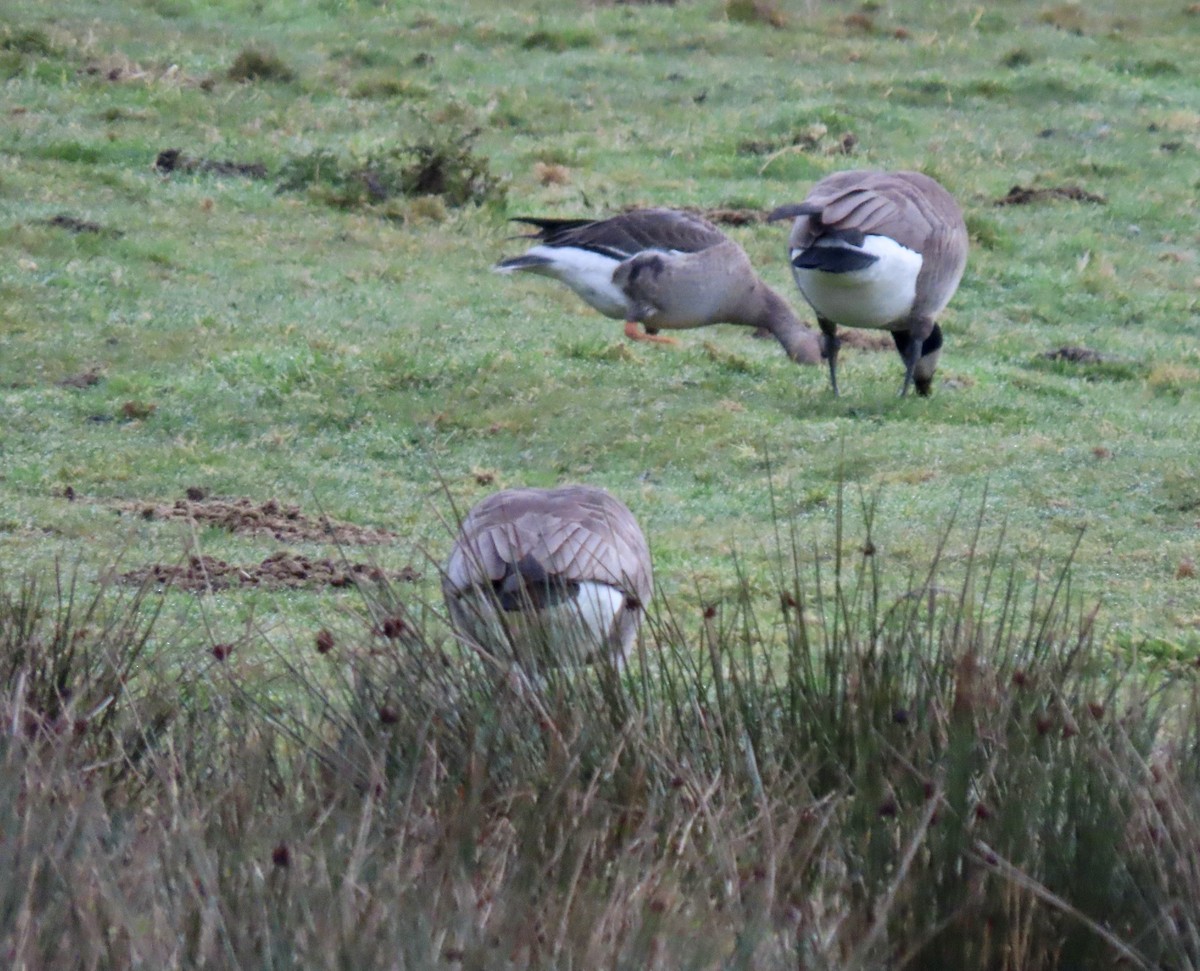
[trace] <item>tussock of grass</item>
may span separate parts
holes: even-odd
[[[311,194],[336,207],[350,209],[377,205],[398,197],[436,196],[452,207],[503,200],[505,192],[503,180],[490,171],[488,158],[473,153],[471,144],[478,134],[478,130],[458,131],[452,127],[430,126],[428,139],[370,153],[365,159],[351,160],[323,148],[289,161],[282,167],[280,187],[283,191],[309,190]]]
[[[36,755],[44,745],[52,753],[64,740],[84,763],[93,765],[89,774],[115,783],[125,779],[175,716],[177,710],[159,697],[162,685],[130,687],[144,678],[154,680],[158,653],[152,639],[162,602],[148,598],[145,588],[117,593],[85,584],[79,572],[60,569],[47,576],[0,574],[0,685],[5,731],[0,740],[0,760],[11,750],[6,747],[22,739]]]
[[[16,28],[7,24],[0,28],[0,50],[39,56],[57,56],[62,52],[46,32],[38,28]]]
[[[277,653],[263,636],[214,644],[173,680],[137,660],[154,633],[153,613],[141,598],[75,610],[70,590],[7,578],[0,597],[0,761],[1,947],[21,966],[122,965],[134,954],[162,969],[222,964],[322,967],[566,967],[772,968],[869,966],[1073,968],[1194,966],[1197,922],[1175,902],[1200,894],[1195,823],[1200,805],[1195,699],[1115,673],[1095,634],[1095,616],[1071,594],[1070,568],[1041,564],[1029,582],[967,538],[971,568],[955,589],[943,586],[941,558],[916,571],[891,573],[874,542],[869,502],[852,543],[841,511],[832,561],[780,540],[775,609],[764,612],[746,584],[693,617],[660,604],[629,671],[548,669],[536,688],[454,643],[428,609],[387,595],[366,601],[364,615],[322,629],[302,654]],[[270,656],[283,677],[267,685],[246,675]],[[121,726],[96,750],[99,717]],[[119,659],[115,681],[91,658]],[[133,715],[152,700],[159,716]]]
[[[520,45],[523,50],[545,50],[558,53],[597,46],[600,38],[594,31],[583,28],[552,30],[540,29],[528,35],[522,40]]]
[[[1014,69],[1028,66],[1033,63],[1035,59],[1033,54],[1024,48],[1018,47],[1010,50],[1003,55],[999,62],[1002,66]]]
[[[1170,511],[1181,513],[1190,513],[1200,510],[1200,483],[1193,475],[1171,472],[1163,476],[1162,483],[1159,492],[1162,497],[1162,507]]]
[[[1160,364],[1152,369],[1147,378],[1148,386],[1157,393],[1180,396],[1188,389],[1200,385],[1200,372],[1195,368],[1179,363]]]
[[[1082,36],[1087,30],[1089,23],[1087,13],[1082,4],[1073,2],[1068,2],[1045,8],[1038,15],[1038,22],[1069,33]]]
[[[383,73],[359,78],[351,86],[350,93],[351,97],[369,99],[382,99],[401,98],[411,100],[421,100],[430,96],[433,92],[426,86],[408,79],[398,77],[391,73]]]
[[[775,0],[725,0],[725,15],[730,21],[747,24],[764,24],[781,30],[788,25],[788,17]]]
[[[1147,378],[1147,369],[1144,365],[1134,361],[1119,360],[1096,354],[1092,357],[1078,361],[1057,351],[1049,354],[1041,354],[1031,359],[1027,364],[1030,368],[1066,376],[1081,378],[1088,381],[1101,381],[1122,382],[1140,380]]]
[[[295,72],[280,56],[271,50],[251,47],[240,51],[226,72],[227,79],[237,82],[272,81],[286,83],[295,79]]]

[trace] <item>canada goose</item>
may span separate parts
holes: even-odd
[[[565,283],[592,307],[609,317],[626,320],[625,333],[630,339],[671,341],[656,334],[661,329],[689,329],[717,323],[730,323],[769,329],[792,359],[803,364],[818,364],[824,342],[819,334],[802,324],[785,301],[758,277],[741,247],[704,218],[685,212],[666,209],[639,209],[601,220],[520,218],[516,220],[536,227],[535,244],[524,255],[502,261],[494,268],[503,274],[523,270],[551,277]],[[645,323],[646,335],[639,333],[637,322]]]
[[[483,499],[465,516],[442,578],[443,594],[453,627],[466,642],[519,663],[530,674],[545,665],[592,662],[602,650],[617,664],[623,663],[633,643],[653,590],[650,551],[639,525],[627,507],[602,488],[574,485],[551,489],[519,488],[502,491]]]
[[[802,203],[779,206],[768,216],[769,222],[794,217],[788,250],[797,286],[816,313],[821,330],[827,337],[826,351],[833,390],[837,395],[836,363],[838,346],[836,325],[889,330],[906,368],[902,396],[914,382],[919,395],[929,395],[942,343],[942,333],[935,320],[956,291],[966,265],[968,239],[961,207],[936,180],[917,172],[850,171],[833,174],[816,183]]]

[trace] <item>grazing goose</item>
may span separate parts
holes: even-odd
[[[741,247],[708,221],[689,213],[666,209],[640,209],[602,220],[521,218],[516,220],[536,227],[535,244],[524,255],[502,261],[494,268],[502,274],[522,270],[552,277],[566,284],[591,306],[608,317],[626,320],[625,334],[632,339],[670,341],[656,333],[663,329],[689,329],[722,322],[764,328],[772,333],[795,362],[816,365],[822,356],[823,338],[800,322],[787,303],[758,277]],[[644,335],[638,331],[638,321],[647,327]]]
[[[594,661],[601,650],[621,665],[633,643],[652,590],[650,549],[630,509],[603,489],[576,485],[551,489],[517,488],[496,493],[479,502],[464,519],[441,582],[452,625],[464,640],[487,651],[516,661],[530,674],[544,666]]]
[[[802,203],[781,206],[771,213],[768,221],[795,218],[788,247],[796,284],[815,311],[825,337],[832,389],[837,394],[836,364],[838,345],[835,325],[889,330],[906,368],[902,396],[914,382],[919,395],[929,395],[942,343],[942,333],[935,320],[956,291],[966,263],[968,240],[962,211],[952,196],[934,179],[917,172],[850,171],[833,174],[816,183]]]

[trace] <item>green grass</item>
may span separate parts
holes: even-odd
[[[80,558],[99,572],[118,550],[129,567],[197,551],[240,561],[261,560],[278,544],[118,516],[119,502],[174,500],[192,485],[220,495],[279,499],[400,534],[394,546],[346,553],[392,565],[444,556],[451,499],[463,508],[499,485],[584,480],[608,486],[635,510],[650,537],[663,590],[690,603],[736,587],[733,552],[757,589],[771,572],[772,494],[787,523],[828,549],[837,476],[877,499],[876,543],[901,564],[927,560],[953,507],[987,498],[988,530],[1006,529],[1017,566],[1082,534],[1076,587],[1103,605],[1101,622],[1116,643],[1200,648],[1200,580],[1175,574],[1197,551],[1197,512],[1187,484],[1200,476],[1200,322],[1195,205],[1200,103],[1189,69],[1200,21],[1175,0],[1125,6],[871,4],[856,21],[842,5],[779,4],[783,27],[700,0],[670,6],[447,3],[435,7],[319,2],[103,4],[53,0],[33,5],[0,3],[4,126],[0,133],[0,565]],[[975,237],[966,278],[943,320],[948,343],[932,400],[896,400],[901,371],[894,354],[845,353],[842,399],[831,399],[824,372],[791,366],[774,346],[725,327],[685,335],[680,351],[624,345],[618,327],[547,281],[494,277],[489,265],[514,251],[509,215],[603,213],[629,204],[770,206],[799,198],[820,175],[848,166],[915,167],[937,176],[962,201]],[[343,177],[422,140],[461,144],[468,144],[505,191],[482,205],[450,206],[356,190],[277,191],[290,165],[328,157]],[[345,604],[342,593],[225,593],[205,606],[218,628],[289,625],[302,638]],[[730,229],[766,277],[799,308],[779,226]],[[268,179],[152,170],[166,147],[207,159],[265,163]],[[1107,202],[992,206],[1013,186],[1079,185]],[[1040,353],[1079,344],[1107,356],[1101,365],[1048,363]],[[124,235],[75,234],[41,223],[63,212]],[[542,185],[534,166],[549,159],[570,170],[567,183]],[[82,389],[58,383],[91,367],[102,379]],[[428,568],[420,596],[436,601],[436,571]],[[858,139],[849,158],[835,150],[848,131]]]
[[[458,644],[400,588],[377,588],[310,639],[291,629],[199,634],[196,617],[174,616],[154,591],[83,583],[78,570],[0,575],[0,862],[0,946],[19,967],[565,968],[630,967],[763,971],[801,967],[949,967],[1042,970],[1200,967],[1196,811],[1200,801],[1195,666],[1172,664],[1148,681],[1143,663],[1116,658],[1096,636],[1095,615],[1073,592],[1071,557],[1038,559],[1038,577],[1028,582],[979,541],[980,519],[945,529],[936,556],[903,575],[873,551],[872,505],[855,514],[840,493],[837,520],[866,528],[861,550],[813,556],[783,529],[776,575],[764,592],[746,579],[698,617],[663,600],[653,606],[629,667],[544,668],[535,690],[496,656]],[[172,634],[181,632],[195,650],[182,656]]]
[[[135,4],[0,0],[0,873],[3,952],[31,967],[498,967],[943,967],[1114,967],[1113,935],[1145,966],[1196,968],[1196,894],[1195,661],[1200,649],[1200,486],[1200,315],[1195,217],[1200,106],[1191,68],[1200,20],[1181,3],[862,4],[681,0],[676,4],[144,0]],[[901,366],[892,353],[845,352],[842,399],[830,398],[826,376],[729,327],[685,334],[679,351],[639,346],[549,281],[495,277],[490,264],[517,251],[508,216],[601,214],[632,204],[761,207],[797,200],[819,176],[850,166],[921,168],[942,180],[966,208],[973,244],[967,277],[943,320],[948,342],[932,400],[897,400]],[[454,514],[499,486],[567,480],[604,484],[633,508],[650,538],[660,590],[639,657],[615,693],[611,672],[554,678],[544,695],[520,696],[457,652],[440,614],[437,574]],[[103,585],[105,577],[203,554],[250,568],[281,548],[423,572],[389,590],[232,588],[210,596]],[[244,535],[154,514],[189,491],[283,503],[396,535],[362,547]],[[769,281],[799,308],[780,226],[730,229]],[[410,195],[428,159],[482,187],[480,203]],[[1077,186],[1106,200],[994,207],[1012,186]],[[157,153],[173,148],[196,160],[263,164],[266,179],[215,168],[156,172]],[[1101,355],[1081,365],[1042,356],[1067,345]]]

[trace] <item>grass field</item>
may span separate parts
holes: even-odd
[[[1188,0],[969,3],[686,0],[671,3],[293,0],[0,1],[0,873],[0,954],[15,967],[961,968],[1200,967],[1195,704],[1173,690],[1200,658],[1200,89],[1194,80],[1200,13]],[[846,349],[835,399],[823,368],[797,368],[771,343],[726,325],[682,334],[679,349],[635,345],[557,284],[490,273],[494,261],[520,251],[511,216],[607,214],[632,205],[687,206],[740,217],[725,227],[798,311],[782,229],[755,218],[849,167],[916,168],[939,178],[964,206],[972,239],[967,275],[942,320],[947,342],[931,399],[896,398],[903,370],[892,350]],[[457,513],[502,485],[602,484],[629,504],[648,534],[659,588],[645,653],[618,693],[604,674],[551,685],[545,700],[512,698],[460,664],[439,610],[438,575]]]
[[[213,496],[299,504],[307,513],[395,531],[396,540],[346,555],[390,567],[444,554],[451,511],[502,485],[584,480],[610,487],[643,519],[666,593],[714,598],[733,584],[730,551],[759,579],[771,555],[775,514],[825,544],[837,477],[879,499],[877,540],[884,555],[912,567],[925,562],[956,505],[977,509],[986,491],[988,528],[1007,527],[1007,554],[1028,560],[1038,548],[1064,550],[1084,528],[1077,578],[1123,644],[1149,638],[1195,652],[1200,613],[1196,560],[1200,503],[1196,198],[1200,100],[1188,65],[1200,18],[1174,0],[1143,5],[889,5],[688,3],[669,5],[514,4],[194,3],[166,0],[128,5],[57,2],[5,5],[1,40],[5,126],[0,137],[0,287],[3,293],[0,561],[8,566],[62,556],[134,568],[198,551],[236,564],[257,563],[279,544],[122,513],[123,504],[171,503],[193,487]],[[853,167],[916,167],[939,177],[963,203],[973,235],[969,271],[944,320],[948,344],[933,400],[894,400],[901,368],[893,353],[847,352],[843,398],[831,398],[823,372],[791,366],[774,346],[726,326],[686,334],[680,351],[625,344],[617,327],[547,281],[494,277],[489,265],[514,251],[509,215],[605,213],[632,204],[764,209],[799,197],[823,173]],[[411,163],[401,150],[421,143],[465,151],[495,185],[476,186],[482,205],[364,190],[354,173]],[[302,590],[286,596],[231,592],[215,608],[225,623],[287,615],[317,623],[331,595]],[[730,228],[771,283],[802,307],[787,272],[782,227]],[[993,205],[1014,186],[1078,187],[1105,200]],[[156,154],[171,147],[208,165],[156,172]],[[1041,356],[1068,345],[1097,351],[1099,363],[1054,362]],[[257,174],[210,166],[223,161],[264,166]]]

